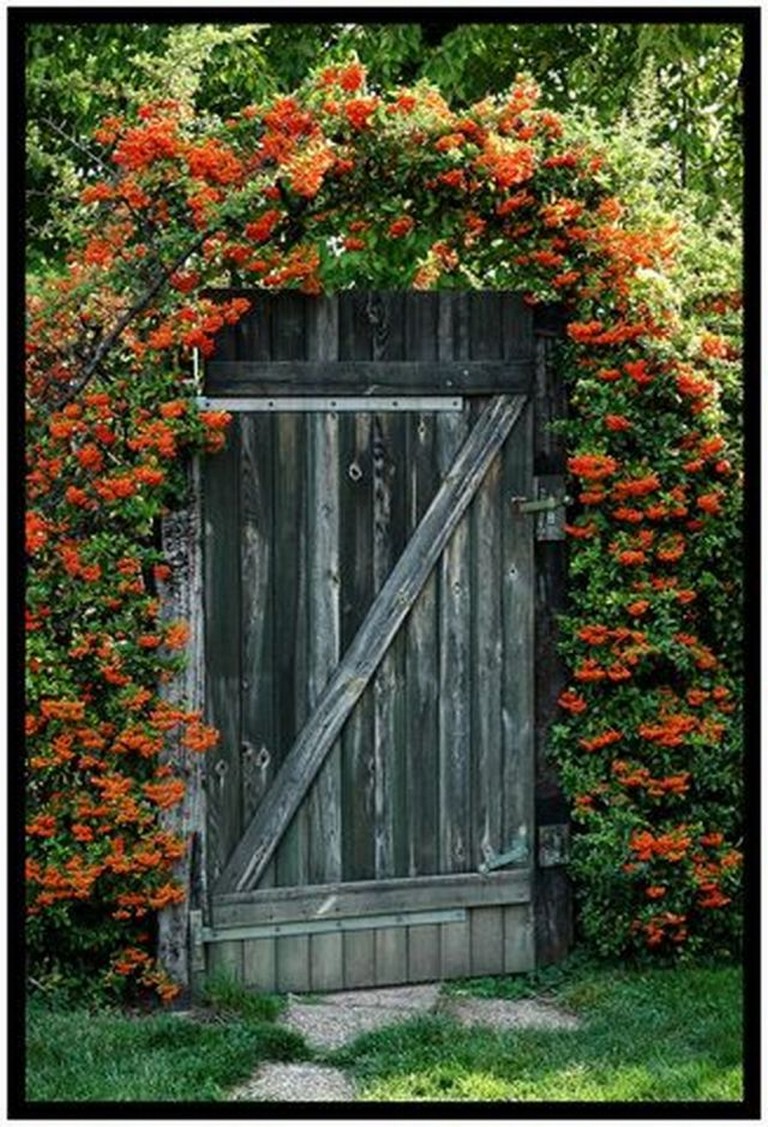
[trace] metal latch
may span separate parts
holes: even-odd
[[[536,500],[532,500],[521,497],[512,497],[511,502],[516,511],[522,513],[528,513],[551,512],[570,503],[570,497],[561,497],[559,498],[552,495]]]
[[[561,540],[565,538],[565,507],[571,503],[571,498],[566,495],[564,478],[560,475],[541,475],[533,478],[533,497],[514,496],[509,499],[515,514],[536,514],[535,539],[540,540]]]
[[[528,861],[528,852],[527,835],[523,827],[519,835],[519,840],[512,845],[509,849],[502,853],[494,855],[489,849],[484,861],[477,867],[480,873],[484,874],[509,865],[525,863]]]

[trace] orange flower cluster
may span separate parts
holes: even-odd
[[[475,160],[474,167],[481,172],[487,172],[499,188],[506,189],[524,183],[532,178],[536,167],[536,155],[533,147],[522,143],[510,145],[489,136],[484,145],[482,155]]]
[[[649,862],[656,858],[673,863],[679,862],[687,856],[693,840],[688,833],[686,825],[680,825],[668,832],[655,835],[649,831],[635,831],[629,841],[629,847],[637,862]]]
[[[686,914],[666,912],[653,916],[649,921],[634,920],[632,930],[641,931],[645,936],[647,945],[651,950],[660,947],[667,938],[676,945],[685,942],[688,936],[688,929],[685,925],[687,920]]]
[[[615,473],[619,470],[620,466],[616,459],[608,455],[598,454],[584,454],[568,458],[568,471],[585,480],[598,481]]]
[[[612,771],[618,782],[624,787],[643,789],[651,798],[664,798],[671,795],[683,795],[689,790],[691,777],[691,773],[686,771],[658,778],[653,777],[649,769],[643,766],[632,767],[623,760],[615,760],[611,766]]]
[[[585,711],[588,706],[586,700],[580,695],[572,690],[565,690],[559,695],[557,703],[573,715],[577,715]]]
[[[597,751],[620,741],[624,738],[623,733],[614,729],[609,729],[592,738],[583,738],[579,739],[579,745],[585,750],[589,752]]]
[[[699,722],[696,717],[683,713],[681,714],[668,714],[656,724],[640,724],[637,730],[639,735],[644,739],[665,747],[673,747],[678,746],[686,742],[686,737],[699,729]]]

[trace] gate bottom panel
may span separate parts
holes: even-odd
[[[403,913],[394,924],[389,916],[335,921],[334,929],[294,934],[263,935],[264,929],[243,928],[205,929],[206,973],[227,975],[249,988],[269,992],[321,992],[531,971],[535,964],[531,903],[466,908],[436,913]],[[443,915],[445,922],[435,922]]]

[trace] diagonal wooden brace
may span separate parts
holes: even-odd
[[[370,608],[368,614],[329,681],[220,876],[214,891],[220,893],[243,891],[254,888],[342,728],[421,591],[434,566],[484,478],[489,467],[523,411],[527,398],[522,395],[494,396],[468,435],[432,502]]]

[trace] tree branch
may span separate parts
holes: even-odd
[[[118,320],[114,327],[101,341],[85,367],[78,384],[73,388],[54,406],[53,410],[60,410],[79,395],[102,364],[106,356],[130,323],[136,317],[146,308],[174,272],[179,269],[190,256],[201,247],[203,243],[213,232],[207,229],[169,265],[161,268],[159,275],[143,294]]]

